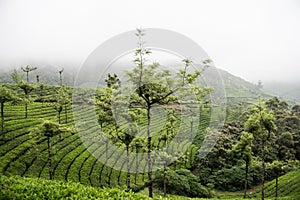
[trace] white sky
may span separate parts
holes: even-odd
[[[140,0],[80,1],[70,0],[66,1],[58,0],[45,1],[41,0],[0,0],[0,71],[10,67],[18,68],[26,64],[32,65],[47,64],[55,66],[70,66],[79,67],[93,50],[103,42],[113,36],[139,27],[148,28],[160,28],[169,29],[184,34],[199,44],[204,49],[219,68],[224,69],[247,80],[255,83],[259,80],[266,81],[274,80],[279,81],[299,81],[300,67],[300,0],[294,0],[177,0],[158,0],[146,1]]]

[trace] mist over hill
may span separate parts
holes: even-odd
[[[273,81],[275,82],[267,82],[263,84],[266,91],[269,91],[282,98],[285,98],[295,102],[300,102],[300,81],[296,82],[277,82]]]
[[[258,97],[268,98],[274,96],[286,99],[292,103],[296,103],[300,101],[300,83],[292,83],[270,82],[263,83],[263,88],[260,88],[255,84],[249,82],[222,69],[213,67],[209,67],[204,71],[203,76],[207,82],[213,83],[217,78],[221,78],[223,83],[223,88],[217,88],[220,89],[225,89],[225,91],[228,103],[233,102],[238,102],[257,101]],[[30,82],[35,83],[37,82],[37,74],[39,77],[39,81],[46,84],[53,85],[59,85],[60,82],[59,71],[62,68],[56,68],[52,66],[45,66],[43,67],[38,67],[38,69],[29,73],[29,78]],[[73,86],[76,79],[77,69],[67,68],[62,72],[63,78],[63,84],[66,85]],[[13,83],[11,76],[13,69],[0,71],[0,83]],[[16,71],[20,74],[24,74],[20,68]],[[219,76],[216,77],[215,71],[218,71]]]

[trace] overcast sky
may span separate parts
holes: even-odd
[[[139,0],[80,1],[70,0],[66,1],[58,0],[45,1],[41,0],[0,0],[0,69],[4,70],[10,67],[18,68],[26,64],[33,65],[50,65],[59,67],[68,66],[79,67],[93,50],[103,42],[116,35],[139,27],[148,28],[160,28],[169,29],[185,35],[199,44],[207,53],[219,68],[226,70],[247,80],[255,83],[259,80],[266,81],[274,80],[281,81],[295,81],[299,79],[300,67],[300,0],[196,0],[192,1],[158,0],[145,1]]]

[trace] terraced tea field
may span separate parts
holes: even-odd
[[[0,145],[0,173],[6,175],[17,175],[29,177],[36,177],[49,179],[49,172],[47,156],[48,155],[46,137],[42,137],[31,134],[31,130],[38,125],[46,118],[57,122],[57,112],[54,108],[56,104],[49,102],[38,102],[30,103],[28,108],[29,112],[28,118],[24,118],[24,105],[5,105],[4,113],[5,117],[5,123],[6,143]],[[99,142],[95,140],[89,140],[85,145],[77,132],[75,134],[65,133],[61,135],[57,135],[51,138],[53,158],[52,162],[54,179],[61,180],[79,182],[86,185],[97,186],[108,186],[112,187],[126,184],[126,154],[125,149],[118,151],[114,151],[107,149],[109,153],[107,160],[111,167],[104,166],[104,163],[99,161],[104,159],[106,149],[106,145],[99,145]],[[84,133],[84,137],[93,138],[99,134],[99,126],[94,123],[94,105],[74,105],[76,110],[76,114],[82,118],[82,124],[79,124],[80,130]],[[169,146],[171,152],[187,146],[188,144],[186,155],[188,158],[184,164],[187,167],[191,167],[198,147],[186,142],[179,142]],[[144,186],[147,177],[142,173],[133,173],[131,177],[132,188],[138,188]],[[65,127],[74,127],[72,106],[70,104],[67,108],[67,113],[68,119],[66,124],[65,116],[65,112],[61,112],[61,125]],[[198,139],[204,138],[204,131],[208,124],[208,112],[201,121],[200,128],[197,135]],[[163,127],[164,121],[160,120],[160,116],[158,114],[153,120],[153,131],[157,127]],[[162,147],[164,143],[156,137],[153,137],[153,144],[158,147]],[[45,90],[49,100],[56,89],[54,87]],[[146,170],[146,157],[141,157],[139,165]],[[132,160],[131,164],[134,169],[136,161]],[[116,165],[122,170],[114,170]],[[94,124],[91,126],[86,126],[88,124]],[[145,120],[140,122],[145,124]],[[88,129],[84,129],[85,125]],[[160,128],[157,128],[158,133]]]

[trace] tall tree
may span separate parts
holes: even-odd
[[[61,133],[66,132],[74,133],[72,132],[74,131],[68,128],[64,128],[60,127],[60,125],[54,122],[48,120],[44,120],[41,124],[31,130],[31,134],[38,135],[43,136],[41,137],[46,137],[47,141],[48,157],[49,175],[50,180],[53,180],[53,174],[52,161],[52,157],[51,138],[52,138],[57,135],[61,135]]]
[[[251,133],[243,132],[240,139],[238,143],[233,146],[232,151],[233,152],[239,155],[237,156],[241,158],[245,161],[245,175],[244,190],[244,194],[243,198],[246,198],[247,187],[248,183],[248,178],[249,166],[251,162],[252,158],[252,151],[251,147],[253,139],[253,135]]]
[[[271,138],[277,128],[275,124],[275,119],[272,112],[268,111],[265,107],[259,105],[253,108],[253,114],[249,117],[244,126],[245,130],[246,131],[253,134],[255,140],[260,143],[261,157],[261,164],[262,172],[261,176],[262,190],[262,200],[264,200],[264,185],[265,163],[265,148],[267,143]]]
[[[171,74],[168,70],[159,70],[160,64],[155,62],[151,64],[147,64],[147,61],[145,57],[151,54],[151,50],[144,47],[144,42],[142,38],[145,34],[143,30],[137,29],[136,35],[139,41],[137,47],[135,51],[135,66],[132,71],[127,71],[127,76],[129,77],[129,81],[135,88],[135,93],[138,97],[137,102],[147,110],[147,163],[148,183],[149,197],[153,197],[153,190],[151,158],[152,145],[151,141],[152,137],[151,130],[151,108],[156,104],[162,105],[178,101],[174,94],[179,91],[183,92],[187,85],[191,85],[200,74],[200,71],[196,71],[192,73],[188,73],[188,68],[190,67],[191,61],[187,59],[183,60],[184,65],[184,69],[178,71],[177,76]]]
[[[25,74],[26,72],[26,78],[28,84],[29,82],[29,72],[33,71],[37,69],[37,67],[29,67],[28,65],[24,68],[25,67],[21,67],[22,70]]]
[[[1,85],[0,86],[0,96],[1,112],[1,119],[2,137],[2,142],[4,143],[6,142],[5,138],[5,134],[4,117],[4,107],[5,103],[15,101],[17,98],[15,94],[13,94],[13,91]]]
[[[276,176],[275,185],[276,190],[275,191],[275,199],[277,199],[278,195],[278,179],[281,174],[282,176],[283,168],[283,163],[280,161],[276,160],[272,162],[270,166],[271,170],[274,172]]]
[[[167,191],[167,173],[170,169],[167,165],[167,163],[171,162],[174,158],[173,156],[169,154],[165,151],[163,151],[159,153],[156,152],[155,158],[156,156],[156,162],[160,162],[161,163],[163,167],[162,171],[163,175],[163,185],[164,197],[166,197]]]
[[[135,137],[137,133],[137,129],[138,130],[136,125],[130,123],[127,128],[126,128],[124,133],[119,131],[118,133],[117,131],[117,136],[120,141],[125,145],[126,149],[126,155],[127,173],[127,188],[129,191],[130,187],[130,178],[131,174],[130,171],[131,167],[130,165],[130,161],[129,152],[130,154],[129,148],[131,143]]]
[[[58,122],[60,125],[61,121],[61,112],[63,111],[63,107],[65,107],[66,121],[67,123],[67,106],[70,102],[71,101],[66,87],[61,87],[56,94],[55,97],[56,100],[55,109],[58,113]]]
[[[23,90],[24,94],[23,98],[22,98],[25,105],[25,118],[28,118],[28,105],[31,101],[30,93],[34,90],[34,85],[29,83],[28,80],[26,83],[23,79],[23,77],[18,74],[16,70],[15,69],[11,75],[11,76],[13,80],[18,86],[20,88]]]
[[[143,138],[139,138],[135,137],[135,138],[131,143],[132,147],[134,147],[136,153],[135,162],[136,162],[135,165],[136,169],[135,167],[135,177],[134,182],[136,185],[137,181],[137,175],[139,171],[138,172],[139,166],[139,153],[144,151],[145,149],[145,140]]]
[[[117,137],[117,133],[116,135],[113,134],[113,127],[110,126],[114,126],[114,130],[117,132],[118,130],[116,122],[113,115],[112,102],[112,101],[114,94],[118,94],[119,92],[117,91],[120,86],[121,82],[116,74],[110,75],[112,74],[108,74],[108,76],[105,80],[106,83],[106,87],[98,88],[96,91],[95,97],[94,99],[94,103],[96,107],[96,112],[98,116],[98,122],[102,131],[100,131],[102,139],[105,143],[106,144],[105,151],[105,162],[107,177],[109,177],[108,174],[108,170],[109,168],[107,164],[108,160],[108,144],[110,139],[115,139],[115,136]],[[107,133],[103,135],[104,131],[105,132]]]

